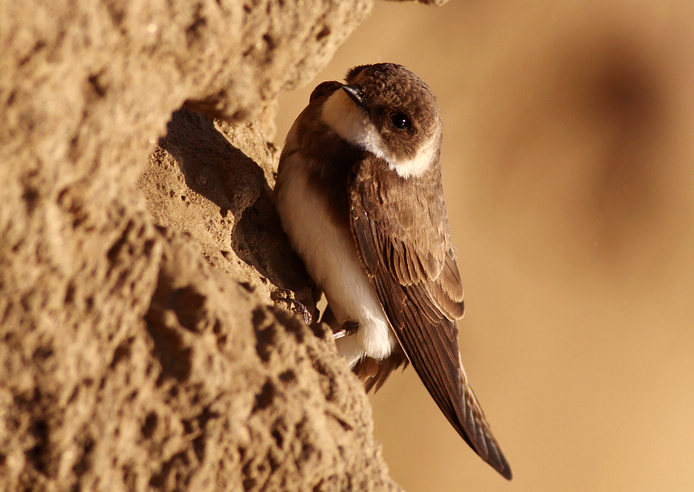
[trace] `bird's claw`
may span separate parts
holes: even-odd
[[[285,292],[275,291],[271,296],[271,297],[275,303],[280,302],[284,302],[288,304],[291,311],[300,315],[306,325],[309,326],[313,323],[313,317],[309,310],[305,305],[298,301],[294,299],[289,297]]]
[[[354,335],[358,329],[359,325],[357,321],[348,320],[343,323],[342,327],[338,330],[333,332],[333,339],[336,340],[340,339],[346,336]]]

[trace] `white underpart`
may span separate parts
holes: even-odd
[[[390,355],[397,343],[390,329],[389,323],[375,292],[361,266],[353,240],[348,229],[337,227],[328,213],[328,204],[324,196],[317,194],[309,183],[304,157],[298,151],[283,159],[281,174],[278,181],[277,208],[284,229],[293,247],[302,258],[310,275],[325,294],[329,304],[339,324],[349,321],[356,321],[359,326],[356,334],[337,340],[338,349],[351,367],[363,356],[382,359]],[[293,128],[286,140],[284,155],[289,154],[295,141]]]
[[[338,135],[344,139],[372,153],[387,162],[390,169],[396,172],[401,178],[417,177],[424,173],[436,158],[439,146],[437,135],[432,135],[429,140],[424,143],[412,159],[398,160],[392,156],[365,110],[361,108],[342,90],[337,90],[326,100],[323,106],[321,116],[324,122]]]

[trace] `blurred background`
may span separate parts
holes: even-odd
[[[499,490],[536,491],[694,491],[694,110],[694,4],[688,1],[455,1],[438,9],[414,4],[381,3],[312,84],[282,96],[276,143],[280,146],[292,122],[306,104],[312,87],[322,80],[341,79],[353,65],[385,61],[402,63],[425,79],[437,95],[444,120],[443,175],[450,222],[466,293],[466,316],[460,325],[463,361],[496,436],[512,466],[515,480],[508,483],[472,453],[435,406],[411,368],[394,375],[373,398],[375,430],[394,478],[408,491]]]

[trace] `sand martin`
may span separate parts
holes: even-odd
[[[299,253],[316,284],[323,290],[329,304],[324,318],[342,338],[336,339],[338,350],[365,383],[366,390],[378,389],[393,370],[410,362],[442,412],[475,452],[509,480],[512,472],[496,441],[464,371],[459,353],[457,321],[463,316],[463,290],[449,231],[441,179],[440,154],[442,123],[435,96],[419,77],[401,65],[385,63],[359,66],[349,71],[345,83],[335,81],[323,82],[313,90],[309,104],[292,125],[281,155],[275,192],[277,210],[293,248]]]

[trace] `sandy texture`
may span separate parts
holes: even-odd
[[[336,354],[331,338],[320,328],[311,328],[271,299],[294,296],[314,311],[312,285],[281,233],[270,196],[278,151],[269,141],[277,92],[311,78],[370,9],[370,1],[346,2],[118,2],[3,2],[0,8],[0,102],[4,122],[0,127],[0,474],[0,489],[69,490],[337,490],[396,490],[372,435],[371,410],[358,382]],[[231,125],[212,121],[213,116],[227,118]]]

